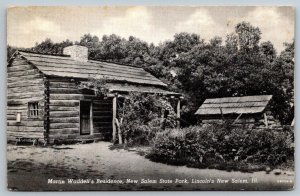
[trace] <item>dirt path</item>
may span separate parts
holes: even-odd
[[[204,169],[188,168],[184,166],[172,166],[153,162],[139,155],[135,152],[131,152],[124,150],[109,150],[111,143],[105,142],[97,143],[59,146],[58,147],[46,148],[27,146],[16,146],[8,145],[7,149],[8,169],[8,188],[15,190],[275,190],[292,189],[294,180],[294,172],[290,171],[282,171],[280,175],[276,175],[272,171],[269,175],[264,172],[247,173],[222,171],[211,169]],[[77,179],[90,180],[83,183],[75,183]],[[68,179],[76,179],[72,183],[68,183]],[[103,183],[105,180],[116,181],[113,183],[108,182]],[[64,182],[64,184],[57,184],[53,182]],[[161,179],[164,179],[163,183],[159,183]],[[141,183],[144,182],[149,182],[148,178],[152,183]],[[220,180],[229,180],[227,183]],[[191,183],[196,181],[197,179],[199,183]],[[232,179],[236,180],[234,184]],[[52,179],[52,183],[48,181]],[[132,180],[129,183],[128,179]],[[176,179],[181,180],[176,182]]]

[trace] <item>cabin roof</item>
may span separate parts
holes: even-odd
[[[272,98],[272,95],[261,95],[257,96],[253,96],[235,97],[228,97],[220,98],[206,99],[196,112],[195,114],[204,116],[207,115],[221,115],[221,109],[223,114],[251,114],[262,113],[265,109]]]
[[[68,56],[58,56],[41,54],[37,54],[28,52],[18,51],[17,53],[19,54],[29,62],[34,65],[43,73],[47,76],[69,77],[74,78],[86,79],[90,78],[99,79],[104,79],[110,81],[122,82],[126,82],[138,84],[143,84],[164,87],[168,86],[167,85],[142,68],[124,65],[113,63],[103,62],[94,60],[90,60],[83,62],[77,61]]]

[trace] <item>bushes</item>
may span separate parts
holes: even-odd
[[[289,130],[253,129],[243,129],[240,127],[229,128],[223,125],[205,125],[201,126],[196,126],[180,129],[170,129],[156,134],[152,151],[148,156],[152,160],[171,164],[182,165],[187,165],[193,167],[206,168],[231,169],[239,169],[237,170],[249,169],[249,165],[253,166],[257,165],[262,167],[267,166],[273,167],[293,158],[294,149],[290,146],[293,141],[293,133]]]
[[[118,112],[117,116],[120,122],[120,131],[122,132],[122,136],[126,142],[126,144],[130,146],[135,145],[149,145],[154,137],[156,133],[167,128],[174,128],[176,125],[176,115],[173,108],[167,100],[160,96],[153,94],[134,93],[130,93],[122,102],[119,102],[118,108]]]

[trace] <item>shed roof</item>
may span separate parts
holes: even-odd
[[[242,114],[240,113],[249,114],[262,113],[265,109],[272,97],[272,95],[260,95],[259,96],[255,96],[233,97],[218,98],[210,99],[206,99],[202,105],[200,107],[195,114],[204,116],[207,115],[221,115],[221,109],[223,114]]]
[[[105,79],[110,81],[125,82],[140,84],[154,85],[157,86],[166,87],[167,85],[149,73],[142,68],[130,66],[91,60],[84,62],[77,61],[67,56],[59,56],[40,54],[18,51],[19,54],[36,67],[47,76],[51,76],[66,77],[87,79],[90,78],[101,79]]]

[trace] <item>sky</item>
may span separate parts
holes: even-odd
[[[47,38],[55,42],[60,42],[67,39],[74,41],[79,41],[81,36],[88,33],[98,36],[100,39],[103,35],[116,34],[122,37],[127,38],[132,35],[150,43],[158,44],[167,40],[171,40],[176,33],[185,32],[198,34],[203,40],[208,41],[215,36],[220,36],[225,40],[227,34],[234,32],[234,28],[236,24],[242,21],[246,21],[259,28],[262,32],[261,41],[271,41],[278,52],[282,51],[284,47],[283,43],[290,42],[294,39],[295,17],[294,7],[264,7],[242,6],[233,7],[228,5],[224,7],[220,6],[186,7],[174,6],[155,7],[133,6],[129,7],[121,6],[112,6],[106,7],[10,7],[7,11],[7,44],[19,47],[33,47],[37,42],[41,42]]]

